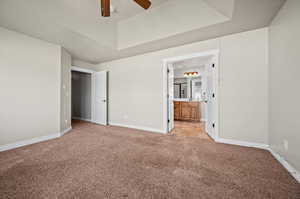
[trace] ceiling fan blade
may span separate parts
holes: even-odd
[[[110,15],[110,0],[101,0],[101,12],[103,17],[109,17]]]
[[[134,0],[135,2],[145,9],[147,9],[151,6],[151,2],[148,0]]]

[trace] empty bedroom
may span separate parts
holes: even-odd
[[[300,0],[83,0],[0,0],[0,199],[97,199],[300,199],[300,106],[299,79],[300,33]]]

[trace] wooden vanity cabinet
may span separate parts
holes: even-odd
[[[175,120],[192,121],[200,121],[200,102],[190,102],[178,101],[174,101],[174,118]]]
[[[181,116],[181,109],[180,102],[176,101],[174,101],[174,119],[176,120],[180,120]]]

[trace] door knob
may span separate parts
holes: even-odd
[[[102,100],[102,102],[106,102],[106,100]]]

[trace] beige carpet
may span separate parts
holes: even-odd
[[[74,130],[61,138],[13,150],[0,153],[0,198],[51,199],[59,198],[108,199],[122,198],[145,199],[256,199],[300,199],[300,186],[276,160],[266,151],[257,149],[220,144],[204,139],[163,135],[117,127],[104,127],[81,122],[74,125]]]

